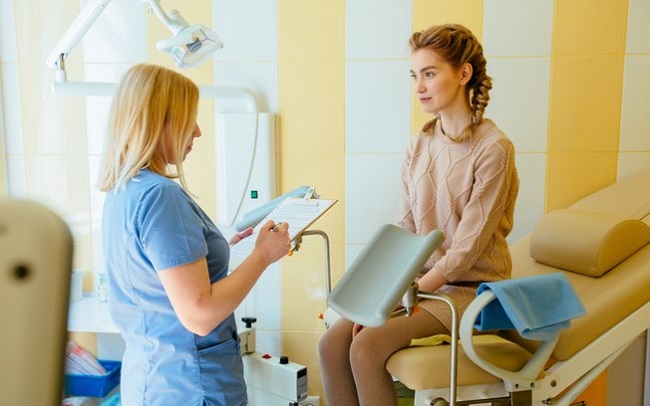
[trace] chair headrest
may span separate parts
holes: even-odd
[[[530,253],[531,257],[544,264],[592,277],[597,277],[601,276],[650,242],[650,226],[640,220],[621,218],[610,214],[588,211],[569,209],[563,209],[550,212],[538,223],[531,236]]]

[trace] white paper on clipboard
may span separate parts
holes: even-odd
[[[252,252],[260,228],[266,224],[269,220],[273,220],[276,224],[280,222],[289,224],[288,232],[291,241],[302,233],[336,203],[339,200],[319,199],[287,198],[274,209],[263,219],[258,224],[255,228],[252,235],[244,239],[231,248],[230,253],[230,269],[233,270]]]

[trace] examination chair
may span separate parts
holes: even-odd
[[[67,340],[67,317],[69,301],[70,278],[72,270],[73,246],[72,235],[67,225],[58,215],[39,203],[13,198],[0,198],[0,319],[3,325],[0,335],[0,405],[24,405],[55,406],[60,405],[63,394],[65,345]]]
[[[490,290],[479,294],[466,311],[460,322],[459,332],[453,331],[449,341],[453,344],[412,346],[392,354],[386,365],[388,371],[403,384],[416,391],[415,406],[478,405],[506,406],[553,405],[568,406],[634,339],[650,327],[650,173],[644,173],[618,182],[583,199],[566,209],[552,211],[545,215],[532,232],[511,247],[513,262],[512,280],[525,280],[533,277],[561,274],[568,282],[586,311],[584,315],[575,318],[552,339],[538,341],[525,339],[514,329],[480,332],[476,328],[478,319],[489,304],[497,299]],[[340,285],[357,279],[369,279],[351,266],[328,298],[328,305],[344,316],[353,319],[359,313],[344,300],[352,293]],[[434,297],[439,295],[420,293],[421,297]],[[547,309],[531,309],[530,312],[543,312]]]

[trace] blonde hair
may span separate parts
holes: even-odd
[[[147,168],[154,172],[171,179],[178,179],[183,187],[187,189],[183,171],[183,161],[187,144],[195,129],[199,94],[198,87],[188,78],[170,69],[150,64],[138,64],[129,69],[123,77],[113,97],[108,124],[105,147],[99,174],[99,190],[106,192],[124,185],[142,169]],[[175,167],[173,171],[169,171],[171,166]]]
[[[469,29],[459,24],[446,24],[430,27],[422,31],[413,33],[409,41],[411,53],[421,49],[429,49],[446,61],[455,69],[459,69],[468,62],[473,68],[473,74],[467,84],[467,90],[472,112],[471,123],[458,140],[465,140],[471,137],[472,132],[483,120],[484,112],[489,100],[489,91],[492,87],[491,77],[487,75],[485,59],[482,46],[478,40]],[[428,132],[432,131],[438,118],[438,116],[424,125],[422,132]]]

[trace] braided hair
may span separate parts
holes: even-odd
[[[489,91],[492,87],[492,80],[486,71],[486,60],[483,53],[482,45],[470,30],[459,24],[445,24],[430,27],[422,31],[416,32],[410,37],[409,44],[412,53],[421,49],[429,49],[446,61],[455,69],[461,68],[465,63],[469,63],[473,69],[473,74],[467,84],[467,90],[472,110],[471,123],[458,140],[465,140],[471,137],[472,132],[483,120],[484,112],[489,100]],[[423,132],[431,132],[438,118],[437,116],[423,127]]]

